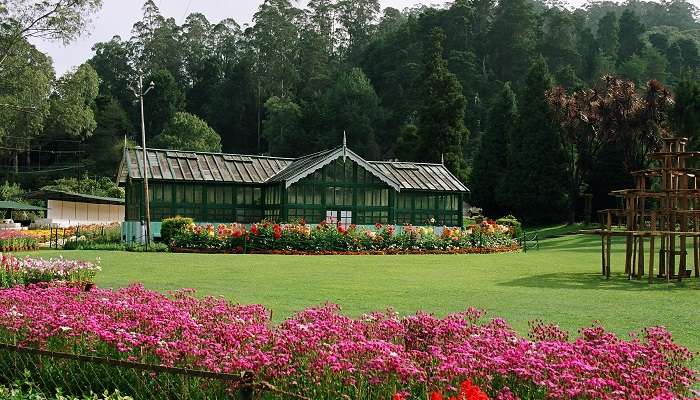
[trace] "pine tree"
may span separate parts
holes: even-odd
[[[675,134],[690,138],[690,147],[693,149],[700,149],[700,78],[687,74],[678,84],[675,91],[675,103],[670,113],[671,125]]]
[[[425,52],[427,56],[424,72],[421,77],[420,85],[422,90],[422,103],[418,111],[418,128],[421,141],[419,153],[425,162],[438,162],[443,156],[445,164],[449,170],[464,181],[466,177],[466,169],[463,151],[463,144],[470,134],[464,124],[466,100],[462,92],[462,87],[455,75],[448,70],[446,61],[443,57],[443,45],[444,35],[441,29],[435,27],[431,32],[429,44]]]
[[[546,92],[552,88],[552,80],[545,61],[541,56],[532,66],[526,78],[524,90],[519,102],[519,119],[512,138],[510,150],[510,171],[505,180],[504,195],[508,209],[528,223],[544,223],[560,221],[564,212],[566,191],[563,178],[562,165],[564,158],[563,150],[553,115],[546,97]]]
[[[633,11],[626,9],[622,14],[619,21],[619,39],[618,64],[622,64],[631,58],[635,54],[640,55],[644,47],[641,37],[642,33],[644,33],[644,28],[638,16]]]
[[[535,44],[534,19],[531,2],[526,0],[511,0],[507,1],[500,1],[495,11],[495,16],[489,36],[489,41],[491,57],[491,66],[494,70],[497,79],[504,81],[510,81],[514,83],[520,81],[526,72],[532,56]]]
[[[482,207],[487,215],[496,216],[504,214],[505,210],[502,203],[502,196],[499,191],[503,186],[508,171],[508,148],[512,132],[517,121],[517,108],[516,97],[510,86],[510,83],[505,83],[500,94],[495,100],[489,111],[486,131],[483,135],[479,149],[474,161],[470,184],[472,198],[477,206]]]
[[[614,66],[616,63],[619,50],[619,24],[617,16],[613,12],[609,12],[598,22],[597,37],[598,43],[600,47],[601,56],[605,59],[605,64]]]

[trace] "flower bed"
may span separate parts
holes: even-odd
[[[181,291],[171,295],[165,295],[134,286],[114,291],[98,289],[86,292],[63,285],[41,288],[17,287],[0,291],[0,340],[26,346],[137,361],[231,373],[250,372],[257,383],[268,382],[282,393],[294,393],[317,399],[359,398],[368,399],[424,399],[435,390],[449,396],[457,393],[461,383],[470,380],[491,398],[521,399],[637,399],[690,397],[689,389],[698,379],[688,367],[692,354],[672,341],[670,333],[659,327],[648,328],[639,336],[625,341],[598,326],[581,329],[578,337],[570,340],[567,333],[553,326],[534,322],[529,338],[519,336],[501,319],[483,320],[483,313],[473,309],[440,319],[422,312],[402,318],[393,313],[374,313],[355,319],[340,315],[335,305],[306,309],[275,327],[270,323],[270,311],[259,305],[234,305],[221,298],[197,298],[192,291]]]
[[[34,250],[38,249],[38,244],[37,239],[25,233],[25,231],[4,230],[0,230],[0,251],[4,252],[11,251],[21,251]]]
[[[510,228],[489,222],[466,229],[443,227],[439,233],[434,228],[406,226],[398,233],[392,225],[385,226],[377,224],[373,229],[322,223],[314,227],[302,223],[281,225],[272,223],[253,224],[249,227],[242,224],[200,226],[193,224],[174,236],[171,245],[174,251],[184,252],[189,250],[201,252],[296,254],[450,254],[481,253],[513,251],[518,249],[517,241],[512,237]]]
[[[28,285],[32,284],[56,281],[62,281],[83,287],[94,284],[94,280],[96,273],[100,270],[99,261],[95,264],[88,262],[76,260],[68,260],[61,257],[57,259],[29,258],[30,257],[20,258],[7,254],[0,254],[0,288],[7,288],[19,285]]]

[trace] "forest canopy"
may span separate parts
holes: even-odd
[[[700,126],[694,111],[699,109],[700,27],[698,8],[686,0],[640,1],[591,1],[576,9],[559,0],[455,0],[438,7],[425,5],[404,9],[381,9],[379,0],[311,0],[304,9],[289,0],[263,0],[249,25],[229,18],[211,22],[204,14],[190,13],[181,24],[162,14],[153,0],[145,0],[142,19],[133,24],[131,36],[93,44],[94,56],[64,76],[56,77],[50,60],[16,31],[27,18],[0,9],[2,58],[0,88],[0,156],[5,166],[1,179],[20,182],[23,187],[36,188],[61,177],[114,176],[124,144],[139,137],[140,113],[131,91],[137,70],[142,69],[145,81],[156,85],[144,100],[147,140],[165,146],[242,153],[296,156],[339,145],[345,131],[349,146],[366,158],[443,162],[473,189],[473,202],[493,212],[517,211],[527,207],[513,203],[534,187],[547,187],[534,201],[554,207],[535,219],[548,220],[564,209],[571,192],[595,187],[597,200],[625,174],[623,150],[610,143],[599,150],[595,163],[606,168],[591,168],[576,189],[552,173],[557,157],[567,161],[561,130],[544,92],[560,86],[568,94],[594,87],[603,76],[615,76],[632,84],[642,94],[652,79],[680,96],[668,115],[668,125],[700,142]],[[84,22],[101,2],[78,1],[64,35],[54,37],[68,42],[84,29]],[[515,177],[524,170],[547,175],[546,181],[528,178],[527,187]],[[546,144],[555,157],[531,157],[539,144]],[[50,36],[53,25],[41,32]]]

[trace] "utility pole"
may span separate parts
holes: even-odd
[[[150,218],[150,201],[148,181],[148,170],[146,140],[143,101],[143,97],[156,86],[152,80],[149,84],[149,86],[144,92],[143,87],[143,71],[139,67],[138,72],[138,79],[136,89],[130,87],[140,104],[141,120],[141,137],[143,160],[142,158],[143,166],[142,170],[143,172],[144,196],[145,212],[145,229],[146,233],[145,242],[146,249],[147,251],[151,240]]]

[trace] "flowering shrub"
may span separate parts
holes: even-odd
[[[51,233],[52,232],[48,229],[31,229],[29,230],[23,231],[21,232],[25,235],[36,239],[38,243],[44,243],[49,242]]]
[[[430,252],[469,252],[473,249],[512,250],[517,249],[517,243],[509,234],[509,227],[488,225],[484,228],[477,226],[467,229],[443,227],[441,234],[436,234],[435,229],[431,227],[421,227],[405,226],[401,232],[397,232],[393,226],[378,224],[372,229],[332,224],[322,222],[313,228],[303,223],[282,225],[268,222],[248,226],[241,224],[200,226],[193,224],[174,238],[172,243],[175,248],[186,249],[212,249],[239,253],[264,251],[268,252],[335,253],[354,253],[377,252],[383,253]]]
[[[483,312],[472,309],[442,318],[423,313],[402,317],[392,313],[374,313],[355,319],[340,315],[335,305],[307,309],[276,326],[270,324],[270,312],[260,305],[234,305],[221,298],[197,298],[192,291],[186,290],[166,295],[135,286],[117,290],[94,289],[88,293],[65,285],[34,288],[16,287],[0,291],[0,340],[26,346],[137,361],[231,373],[250,372],[255,382],[269,382],[282,393],[296,393],[316,399],[359,398],[368,399],[426,399],[431,393],[446,390],[449,395],[499,399],[618,399],[685,398],[697,378],[688,366],[693,354],[673,342],[668,331],[655,326],[626,342],[597,325],[580,330],[578,337],[571,341],[558,327],[535,323],[530,338],[521,337],[502,319],[483,320]]]
[[[0,254],[0,287],[5,288],[11,287],[17,285],[25,285],[43,282],[62,281],[80,284],[82,285],[94,283],[94,279],[97,272],[101,269],[98,260],[98,264],[83,261],[73,260],[69,260],[62,258],[45,260],[41,258],[18,258],[12,255],[6,254]]]
[[[26,231],[6,230],[0,230],[0,251],[6,252],[9,251],[13,251],[36,250],[38,247],[37,239],[26,234]]]

